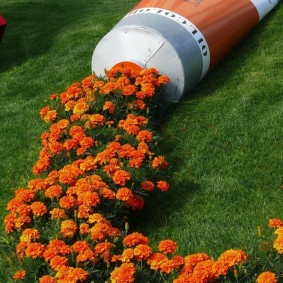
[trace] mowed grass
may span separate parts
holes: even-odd
[[[161,150],[170,163],[169,178],[171,186],[170,192],[148,199],[146,208],[133,219],[132,228],[145,233],[155,242],[168,237],[178,242],[180,253],[206,252],[215,257],[225,250],[232,248],[242,248],[252,257],[257,255],[260,243],[264,240],[272,240],[272,231],[266,227],[270,218],[283,218],[282,195],[283,128],[283,51],[282,28],[283,9],[281,4],[228,55],[223,62],[177,105],[172,105],[163,115],[163,121],[158,130],[163,140],[160,144]],[[17,188],[24,187],[33,176],[31,170],[40,149],[39,136],[46,127],[37,115],[49,94],[63,92],[66,86],[87,76],[91,71],[91,58],[94,47],[99,41],[138,1],[129,0],[103,1],[68,0],[60,1],[15,1],[1,0],[1,12],[8,21],[7,29],[0,47],[0,93],[1,97],[0,126],[0,186],[1,190],[0,209],[0,219],[2,224],[5,214],[5,206]],[[8,280],[8,261],[3,256],[0,265],[0,283]],[[262,237],[258,237],[258,225],[262,231]],[[3,235],[3,224],[0,231]]]

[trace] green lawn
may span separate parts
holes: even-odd
[[[163,139],[160,145],[171,166],[170,172],[171,190],[166,194],[149,199],[146,208],[132,225],[149,236],[153,242],[168,237],[178,242],[180,253],[206,252],[215,257],[225,250],[231,248],[242,248],[252,257],[258,255],[258,246],[263,240],[272,239],[272,231],[266,227],[270,218],[283,218],[282,195],[283,127],[283,53],[282,27],[283,11],[281,4],[214,70],[178,104],[170,106],[159,129],[160,134]],[[0,11],[8,21],[6,32],[0,46],[0,93],[1,97],[0,126],[0,185],[1,189],[0,210],[1,224],[5,215],[5,207],[15,189],[25,185],[32,176],[31,168],[37,159],[40,146],[39,137],[45,126],[40,120],[38,112],[49,94],[64,91],[66,86],[87,76],[91,71],[91,58],[94,47],[102,37],[138,1],[131,0],[103,1],[68,0],[61,1],[51,0],[47,1],[1,0]],[[4,262],[0,267],[0,282],[7,282],[6,271]],[[257,230],[260,225],[264,237],[259,238]]]

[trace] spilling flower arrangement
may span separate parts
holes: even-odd
[[[165,177],[168,164],[164,156],[158,154],[157,137],[152,124],[156,109],[155,97],[162,94],[162,87],[170,80],[153,68],[138,71],[131,68],[118,67],[107,71],[104,79],[92,75],[86,78],[80,83],[74,83],[61,94],[51,94],[48,106],[40,110],[40,117],[49,124],[49,129],[41,135],[42,148],[39,154],[39,158],[33,168],[33,173],[40,176],[29,181],[26,188],[16,189],[14,198],[7,205],[8,214],[4,219],[6,232],[16,243],[17,270],[13,277],[15,281],[49,283],[110,282],[114,283],[153,282],[196,283],[237,281],[237,275],[247,259],[245,252],[241,250],[227,250],[215,260],[205,253],[200,253],[183,256],[177,254],[178,244],[170,239],[161,240],[156,248],[151,246],[149,238],[136,231],[130,231],[127,215],[133,210],[141,210],[144,206],[144,200],[154,189],[165,193],[170,187]],[[283,222],[278,221],[270,224],[278,229],[277,247],[283,254]],[[277,282],[276,274],[264,271],[257,279],[258,283]]]

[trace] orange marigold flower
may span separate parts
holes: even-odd
[[[84,205],[92,207],[98,205],[100,203],[100,199],[98,194],[95,192],[83,192],[85,193],[80,193],[78,196],[78,203],[80,204],[84,204]]]
[[[162,240],[161,242],[160,240],[158,247],[159,251],[164,253],[165,254],[172,253],[172,254],[176,253],[177,247],[178,247],[177,243],[171,240]]]
[[[50,263],[49,264],[52,269],[56,271],[57,271],[64,266],[68,266],[68,259],[66,257],[58,255],[54,256],[54,257],[50,259]]]
[[[5,232],[8,234],[12,233],[14,230],[15,222],[17,218],[16,213],[10,213],[12,214],[8,214],[4,219],[5,228]]]
[[[90,229],[88,224],[86,223],[82,223],[81,225],[80,223],[79,230],[80,235],[88,235],[90,233]]]
[[[131,151],[132,153],[135,149],[134,147],[129,144],[123,144],[125,145],[121,146],[121,148],[119,152],[118,151],[118,156],[122,158],[130,158]]]
[[[262,273],[257,277],[256,282],[257,283],[276,283],[278,282],[278,278],[277,278],[276,274],[275,274],[271,272],[267,271]]]
[[[270,219],[268,225],[268,227],[275,228],[283,227],[283,220],[279,219]]]
[[[147,264],[149,264],[150,268],[150,269],[155,270],[159,269],[163,263],[167,261],[169,259],[166,256],[166,255],[159,253],[152,253],[147,260]]]
[[[59,203],[61,207],[61,208],[70,209],[76,206],[77,204],[77,199],[75,197],[71,196],[64,196],[60,199]]]
[[[26,248],[25,251],[25,255],[28,257],[36,258],[41,257],[43,257],[43,254],[45,250],[45,246],[43,244],[39,243],[28,243]]]
[[[155,157],[152,162],[152,168],[156,170],[161,169],[165,169],[168,165],[168,164],[165,160],[164,156],[157,156],[159,157]]]
[[[26,271],[22,269],[20,270],[19,270],[16,272],[15,273],[13,276],[13,278],[16,282],[18,280],[22,280],[24,279],[26,275]]]
[[[130,167],[138,168],[142,165],[145,158],[145,157],[144,153],[143,153],[138,150],[133,150],[135,151],[132,151],[130,155],[130,159],[129,163]]]
[[[146,108],[146,104],[143,100],[139,99],[138,99],[133,102],[135,109],[145,110],[144,109]]]
[[[146,191],[153,191],[154,189],[154,183],[148,180],[146,180],[142,182],[141,185],[142,189]]]
[[[90,137],[84,137],[79,143],[81,147],[86,148],[90,148],[94,146],[94,140]]]
[[[34,175],[37,175],[42,173],[46,171],[49,167],[51,163],[50,160],[49,156],[45,156],[45,157],[39,159],[41,160],[37,160],[39,161],[34,165],[32,170]]]
[[[152,254],[152,250],[151,247],[150,247],[146,244],[138,244],[134,249],[134,255],[138,262],[139,261],[140,261],[148,259],[148,257]]]
[[[53,185],[48,188],[47,188],[45,192],[45,196],[52,199],[53,198],[58,198],[63,194],[63,190],[61,186],[57,185]]]
[[[96,127],[98,125],[103,126],[105,123],[106,119],[103,115],[99,114],[94,114],[90,116],[89,119],[93,126],[94,127]]]
[[[194,268],[195,267],[197,263],[210,259],[208,255],[204,253],[195,253],[197,254],[192,254],[185,257],[185,264],[181,272],[182,273],[192,273]]]
[[[96,89],[100,89],[105,83],[105,82],[100,80],[96,80],[94,83],[93,87],[96,91]]]
[[[124,86],[122,89],[122,92],[124,96],[129,96],[134,95],[136,91],[136,87],[133,85],[126,85],[128,86]]]
[[[47,275],[45,275],[40,278],[39,279],[39,283],[57,283],[56,277],[55,279],[54,277]]]
[[[164,75],[160,75],[158,78],[158,82],[161,84],[165,84],[169,82],[170,80],[168,76]]]
[[[214,282],[216,279],[217,278],[214,273],[214,262],[211,260],[207,260],[197,263],[194,269],[192,276],[192,282],[198,282],[196,281],[203,282]]]
[[[85,250],[89,249],[90,247],[88,242],[86,241],[76,241],[72,246],[72,247],[75,253],[76,251],[76,253],[83,252]]]
[[[234,266],[240,263],[241,263],[247,259],[247,256],[245,252],[241,250],[228,250],[224,252],[223,252],[215,263],[214,266],[215,274],[217,278],[220,275],[226,275],[229,269]]]
[[[169,274],[176,268],[177,268],[179,267],[175,265],[177,264],[171,259],[171,260],[169,259],[165,261],[160,265],[160,271],[164,273]],[[202,280],[201,282],[203,282]]]
[[[78,145],[79,143],[80,142],[74,139],[67,139],[63,144],[63,148],[67,151],[68,151],[75,149]]]
[[[35,216],[42,216],[46,213],[47,213],[48,210],[44,203],[39,201],[35,201],[37,202],[33,202],[30,206],[30,207],[32,211]]]
[[[104,112],[105,110],[109,110],[107,111],[112,114],[113,112],[114,114],[115,108],[115,104],[111,101],[106,101],[103,106],[103,107]]]
[[[143,91],[145,93],[146,97],[150,97],[154,96],[155,92],[155,87],[150,83],[143,83],[141,86],[141,91]]]
[[[22,229],[22,227],[26,224],[27,224],[31,223],[31,219],[32,221],[31,217],[27,216],[22,216],[18,217],[16,220],[15,218],[14,228],[18,230],[18,229]]]
[[[115,90],[116,86],[117,85],[113,82],[108,82],[106,83],[100,88],[100,92],[103,94],[108,94]]]
[[[166,192],[164,191],[168,191],[170,186],[169,185],[166,181],[158,181],[157,184],[157,188],[160,189],[160,190]]]
[[[69,238],[73,238],[77,230],[77,226],[75,222],[72,220],[64,220],[66,221],[62,221],[61,226],[61,228],[60,233],[65,237]]]
[[[41,118],[44,118],[44,115],[45,117],[50,110],[51,110],[49,106],[46,106],[42,108],[39,113]]]
[[[101,189],[100,189],[99,193],[106,199],[113,200],[117,197],[116,196],[115,192],[108,188],[103,188]]]
[[[128,134],[133,135],[137,135],[139,133],[140,129],[140,127],[136,125],[128,125],[124,126],[124,128]]]
[[[116,196],[117,199],[122,201],[126,201],[130,200],[134,196],[132,192],[129,188],[125,187],[123,188],[121,188],[117,191]]]
[[[143,197],[138,195],[134,195],[133,198],[132,198],[125,202],[127,207],[128,207],[134,210],[139,210],[143,208],[144,206],[144,199]]]
[[[128,247],[132,247],[137,245],[140,244],[144,244],[148,245],[149,241],[149,239],[145,236],[140,233],[136,232],[134,232],[126,236],[123,240],[123,244]]]
[[[65,119],[62,119],[58,121],[57,124],[58,128],[61,130],[65,130],[70,124],[69,120]]]
[[[135,268],[133,263],[123,263],[120,267],[116,267],[111,273],[111,278],[110,278],[112,283],[131,283],[135,281],[134,275],[135,273]]]
[[[52,209],[49,213],[51,214],[51,219],[62,219],[67,217],[65,212],[64,209],[56,208]]]
[[[111,256],[111,252],[110,254],[111,249],[114,245],[109,242],[105,241],[106,242],[99,243],[94,247],[94,251],[98,254],[100,254],[100,257],[106,262],[110,262]]]
[[[142,130],[137,134],[136,138],[139,142],[143,141],[144,142],[151,142],[153,138],[153,135],[150,131],[146,130]]]
[[[82,282],[86,281],[88,276],[88,272],[81,268],[77,268],[65,266],[62,266],[57,272],[55,276],[60,283],[73,283]]]
[[[131,177],[130,173],[124,170],[118,170],[114,173],[113,178],[114,183],[119,185],[123,186],[125,185],[127,181],[131,179]]]
[[[77,214],[78,218],[83,219],[88,219],[90,215],[90,213],[92,213],[93,212],[91,207],[87,205],[83,204],[82,204],[78,206],[78,209]]]
[[[28,228],[23,231],[21,236],[20,239],[21,242],[25,242],[29,243],[36,240],[40,238],[40,234],[38,230],[36,229]]]

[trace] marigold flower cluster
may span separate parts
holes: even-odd
[[[158,89],[169,81],[168,77],[161,75],[153,68],[138,72],[130,68],[116,68],[108,71],[105,78],[98,78],[93,75],[86,78],[80,83],[74,83],[61,94],[51,94],[49,105],[40,110],[40,116],[50,127],[40,137],[42,146],[38,160],[33,167],[33,173],[38,176],[28,182],[27,187],[16,190],[14,198],[7,204],[8,213],[4,220],[6,233],[18,240],[15,253],[21,267],[13,276],[15,281],[30,282],[32,275],[25,271],[26,258],[40,262],[41,269],[36,272],[38,283],[65,283],[94,282],[131,283],[145,273],[150,278],[166,278],[167,282],[212,282],[228,273],[230,269],[246,260],[244,251],[234,250],[226,251],[215,262],[205,254],[198,254],[183,256],[177,254],[178,248],[177,243],[168,239],[160,241],[156,251],[151,245],[148,238],[137,231],[128,233],[128,223],[123,214],[125,210],[135,210],[144,208],[144,196],[154,190],[165,192],[170,186],[163,176],[168,164],[165,157],[156,153],[157,134],[150,127],[153,98]]]

